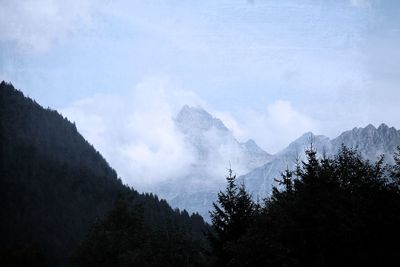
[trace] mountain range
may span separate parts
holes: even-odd
[[[197,158],[196,161],[184,175],[170,179],[158,184],[149,189],[166,199],[173,206],[193,212],[198,212],[205,218],[209,218],[209,211],[217,196],[219,190],[224,189],[225,183],[224,177],[228,168],[232,168],[238,175],[238,181],[243,182],[255,198],[264,198],[270,193],[275,180],[280,177],[281,172],[287,168],[293,169],[297,159],[304,160],[305,150],[312,144],[319,154],[333,155],[340,148],[342,144],[352,148],[357,148],[363,157],[374,161],[382,154],[386,155],[386,159],[390,164],[396,147],[400,144],[400,131],[392,127],[382,124],[377,128],[370,124],[363,128],[356,128],[344,132],[334,139],[309,132],[304,134],[278,153],[271,155],[258,146],[253,139],[243,143],[238,141],[220,119],[216,118],[200,107],[194,107],[184,106],[175,118],[176,127],[183,133],[187,142],[191,144]]]
[[[292,169],[295,167],[296,159],[304,160],[305,155],[304,151],[309,147],[311,142],[316,150],[320,155],[324,153],[328,156],[335,154],[339,150],[342,145],[352,148],[356,148],[363,157],[372,161],[376,160],[380,155],[385,155],[385,160],[389,163],[393,163],[392,155],[395,151],[396,147],[400,145],[400,131],[386,125],[382,124],[377,128],[370,124],[363,128],[356,128],[344,132],[332,140],[326,136],[320,135],[315,135],[310,132],[303,135],[291,143],[283,150],[273,156],[273,160],[260,167],[255,169],[239,178],[240,180],[244,181],[249,190],[256,196],[262,197],[268,195],[271,191],[275,179],[280,177],[280,173],[287,168]]]

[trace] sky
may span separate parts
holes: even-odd
[[[56,109],[76,123],[81,133],[105,155],[112,165],[122,166],[128,162],[137,162],[135,169],[156,169],[154,176],[160,175],[160,168],[154,168],[154,162],[166,161],[162,166],[175,174],[174,163],[185,161],[185,150],[180,136],[174,129],[172,119],[183,105],[201,106],[224,122],[238,140],[243,141],[252,138],[267,152],[276,153],[302,134],[309,131],[333,138],[343,131],[371,123],[377,126],[382,122],[400,129],[400,49],[400,0],[344,0],[340,1],[240,0],[201,1],[167,0],[163,1],[93,0],[68,1],[62,0],[0,0],[0,79],[8,81],[44,106]]]

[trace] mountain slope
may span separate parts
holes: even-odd
[[[305,155],[304,151],[308,148],[311,142],[319,155],[325,154],[330,155],[337,153],[342,144],[351,148],[357,148],[363,157],[374,162],[380,155],[384,154],[388,163],[392,163],[392,156],[397,146],[400,145],[400,131],[393,127],[389,127],[382,123],[377,129],[373,125],[369,125],[364,128],[355,128],[352,130],[343,132],[342,134],[332,140],[325,136],[307,133],[293,142],[286,148],[275,155],[273,160],[262,166],[240,177],[239,179],[245,181],[247,187],[254,197],[263,197],[270,193],[273,185],[276,184],[274,180],[280,178],[280,174],[287,168],[292,169],[295,167],[296,159],[303,160]]]
[[[337,149],[342,143],[349,147],[353,147],[358,149],[364,157],[368,159],[373,160],[383,154],[387,155],[386,159],[393,164],[391,155],[395,152],[397,146],[400,145],[400,130],[397,130],[393,127],[389,127],[385,124],[382,124],[377,128],[370,124],[364,128],[355,128],[351,130],[344,132],[336,138],[332,140],[332,146]]]
[[[0,233],[0,260],[13,255],[38,255],[41,260],[40,266],[46,263],[52,266],[69,265],[69,259],[94,221],[108,213],[121,196],[129,196],[131,207],[139,207],[145,224],[150,228],[171,233],[171,229],[182,229],[182,235],[200,242],[203,238],[202,232],[207,228],[200,216],[172,210],[164,200],[160,201],[155,195],[140,194],[122,184],[116,173],[103,158],[77,131],[75,126],[55,111],[43,108],[34,101],[25,97],[21,92],[14,89],[12,85],[2,82],[0,86]]]
[[[243,174],[257,167],[261,166],[270,160],[272,156],[263,150],[252,140],[242,143],[238,142],[234,137],[232,133],[223,123],[220,119],[216,118],[200,107],[194,107],[184,106],[175,118],[175,123],[177,128],[184,136],[187,145],[191,147],[194,155],[195,161],[185,173],[179,177],[169,179],[149,189],[155,192],[168,201],[172,206],[187,210],[191,212],[195,211],[200,213],[204,218],[208,218],[208,212],[212,206],[212,202],[216,200],[217,192],[225,186],[225,179],[226,169],[231,165],[238,173]]]
[[[305,152],[311,142],[320,155],[324,154],[331,155],[336,153],[342,144],[354,148],[358,148],[363,157],[374,161],[380,154],[386,154],[390,164],[395,147],[400,144],[400,136],[398,131],[383,124],[377,128],[371,125],[364,128],[355,128],[350,131],[343,132],[340,136],[332,140],[325,136],[306,133],[291,143],[284,149],[275,155],[271,155],[262,150],[252,139],[242,144],[236,140],[229,129],[219,119],[215,118],[202,108],[184,106],[175,119],[176,127],[183,133],[186,140],[192,147],[195,155],[195,162],[184,175],[178,176],[156,185],[151,190],[166,198],[172,206],[187,209],[192,212],[198,211],[203,217],[208,218],[208,211],[216,199],[218,191],[226,185],[224,179],[229,163],[239,176],[239,182],[244,181],[254,198],[262,198],[271,192],[271,188],[275,184],[275,179],[279,179],[281,172],[287,168],[293,169],[297,160],[304,160]]]
[[[200,107],[194,107],[184,106],[175,118],[176,127],[183,133],[187,141],[194,149],[196,156],[196,164],[210,166],[214,169],[220,167],[216,165],[226,166],[230,161],[239,171],[245,172],[262,165],[271,159],[271,155],[260,148],[253,140],[249,140],[245,143],[241,143],[236,140],[232,133],[223,123],[220,119],[216,118]]]

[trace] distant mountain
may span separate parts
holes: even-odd
[[[164,260],[163,250],[171,254],[172,249],[179,249],[179,254],[186,262],[191,261],[190,253],[197,253],[204,237],[202,232],[208,229],[201,217],[196,214],[190,215],[185,211],[173,210],[166,202],[151,194],[141,194],[122,184],[116,173],[103,158],[78,132],[75,126],[54,110],[43,108],[33,100],[26,97],[11,85],[3,81],[0,85],[0,240],[0,265],[6,266],[10,257],[24,265],[33,266],[40,265],[61,266],[70,265],[70,258],[94,222],[102,219],[113,207],[115,202],[122,197],[128,198],[133,209],[140,215],[147,230],[157,232],[159,247],[150,248],[152,257],[156,254]],[[176,257],[173,264],[163,260],[163,266],[177,266]],[[31,261],[37,254],[41,263]],[[189,248],[182,248],[180,244],[187,244]]]
[[[220,119],[216,118],[200,107],[194,107],[184,106],[175,118],[175,123],[177,127],[184,135],[186,139],[193,147],[197,156],[197,164],[201,165],[204,164],[214,167],[224,166],[225,169],[230,162],[240,172],[245,172],[260,166],[267,162],[271,159],[271,155],[260,148],[253,140],[249,140],[245,143],[241,143],[236,140],[231,132],[223,123]]]
[[[169,201],[172,206],[186,209],[189,211],[196,211],[207,218],[212,202],[216,200],[216,195],[219,189],[225,186],[225,176],[227,168],[231,165],[237,173],[242,174],[246,173],[257,167],[261,166],[271,160],[272,156],[263,150],[256,144],[254,140],[249,140],[245,143],[241,143],[235,139],[232,133],[223,123],[220,119],[216,118],[200,107],[194,107],[184,106],[175,118],[175,124],[177,128],[183,134],[187,144],[191,147],[195,158],[195,164],[192,165],[187,172],[180,177],[175,177],[155,186],[150,189]]]
[[[400,145],[400,130],[398,130],[393,127],[389,127],[385,124],[382,124],[377,128],[370,124],[364,128],[355,128],[349,131],[344,132],[336,138],[332,140],[332,148],[337,149],[342,143],[349,147],[353,147],[358,149],[365,158],[372,160],[383,154],[387,155],[386,159],[390,162],[392,162],[392,156],[395,151],[397,146]]]
[[[258,168],[240,177],[239,180],[245,181],[247,187],[254,197],[263,197],[271,192],[272,185],[276,184],[273,179],[280,179],[280,173],[287,168],[292,169],[295,167],[296,158],[303,160],[305,155],[304,151],[308,148],[311,142],[320,156],[323,152],[327,155],[332,155],[336,153],[341,146],[343,144],[351,148],[357,148],[363,157],[373,161],[377,159],[380,155],[384,154],[388,163],[392,163],[392,156],[395,151],[396,147],[400,145],[400,131],[386,125],[382,124],[377,128],[370,124],[364,128],[355,128],[352,130],[344,132],[332,140],[325,136],[307,133],[294,141],[286,148],[280,152],[274,155],[273,160]]]
[[[209,113],[200,107],[191,107],[185,104],[182,108],[176,117],[175,121],[178,126],[183,133],[188,134],[195,135],[201,132],[205,132],[210,130],[214,128],[222,132],[229,132],[229,130],[223,123],[220,119],[212,117]]]
[[[183,133],[187,143],[190,144],[196,156],[195,162],[184,175],[167,180],[154,186],[150,190],[155,192],[167,200],[174,207],[184,208],[192,212],[198,211],[204,218],[208,218],[208,212],[216,198],[219,189],[224,188],[226,170],[230,164],[239,176],[238,180],[244,182],[254,198],[262,198],[269,194],[275,179],[280,178],[281,172],[287,168],[292,169],[295,165],[296,159],[304,160],[306,150],[312,142],[315,149],[321,154],[334,155],[343,143],[347,147],[358,148],[359,152],[367,159],[375,160],[380,154],[385,154],[389,163],[397,145],[400,144],[400,132],[393,127],[389,128],[384,123],[377,128],[371,125],[344,132],[334,140],[322,135],[315,135],[309,131],[291,143],[283,150],[273,155],[269,154],[263,150],[251,139],[244,143],[238,142],[230,131],[220,119],[216,118],[200,107],[194,107],[184,106],[175,118],[176,127]]]

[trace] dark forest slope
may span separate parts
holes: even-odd
[[[166,202],[150,194],[143,195],[123,185],[116,173],[103,158],[78,132],[75,126],[56,111],[43,108],[33,100],[26,97],[9,83],[1,82],[0,88],[0,243],[2,261],[15,257],[22,261],[25,256],[52,265],[67,265],[73,252],[87,234],[90,227],[97,218],[103,218],[113,207],[118,198],[129,195],[131,208],[140,207],[140,216],[147,228],[170,233],[170,228],[179,229],[180,233],[198,245],[203,240],[202,233],[207,227],[200,216],[172,210]]]

